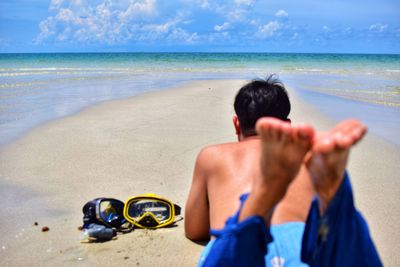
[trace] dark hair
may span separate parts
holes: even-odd
[[[283,120],[288,120],[288,116],[291,108],[289,98],[286,90],[282,82],[274,75],[271,75],[265,79],[256,79],[243,86],[235,97],[234,108],[239,120],[241,131],[244,136],[248,136],[255,135],[255,124],[258,119],[265,116],[274,117]]]

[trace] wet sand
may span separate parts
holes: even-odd
[[[184,208],[196,155],[204,145],[235,141],[235,135],[231,124],[233,98],[237,90],[245,81],[205,81],[188,83],[178,88],[150,93],[127,99],[102,103],[84,110],[74,115],[50,122],[37,128],[0,150],[0,195],[2,200],[0,225],[1,245],[0,256],[0,266],[68,266],[72,265],[93,266],[114,266],[120,264],[139,266],[194,266],[203,247],[186,239],[184,235],[183,220],[177,222],[175,227],[160,229],[154,231],[137,229],[130,233],[118,236],[117,240],[101,243],[82,244],[77,227],[82,224],[82,206],[88,201],[96,197],[112,197],[125,201],[128,197],[148,192],[152,192],[170,199]],[[395,231],[400,215],[400,210],[397,206],[400,193],[399,176],[397,167],[400,157],[400,148],[370,134],[353,151],[349,168],[355,192],[356,203],[368,220],[371,231],[385,265],[396,266],[400,264],[399,245],[400,234]],[[292,102],[292,122],[306,121],[311,123],[321,130],[330,128],[334,123],[323,116],[313,107],[304,103],[289,90]],[[48,226],[51,231],[41,232],[42,226]]]

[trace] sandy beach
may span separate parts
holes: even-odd
[[[216,80],[191,82],[169,90],[148,93],[128,99],[105,102],[85,109],[77,114],[49,122],[31,131],[12,143],[2,147],[0,151],[0,171],[1,219],[0,266],[116,266],[120,264],[131,266],[195,266],[203,246],[185,239],[182,219],[175,226],[154,231],[137,229],[108,242],[85,244],[80,243],[81,232],[76,228],[82,224],[82,206],[88,201],[97,197],[112,197],[124,201],[129,197],[148,192],[152,192],[165,197],[184,207],[190,185],[194,162],[197,154],[204,145],[235,141],[235,135],[231,124],[233,98],[239,87],[244,84],[244,80]],[[400,191],[398,168],[400,157],[399,147],[369,133],[366,138],[356,147],[351,155],[349,169],[354,189],[356,204],[368,221],[371,232],[385,266],[400,266],[400,234],[396,231],[400,217],[399,201]],[[302,121],[312,123],[319,130],[329,129],[335,123],[320,115],[314,107],[306,104],[289,88],[292,104],[292,119],[294,123]],[[40,231],[43,225],[51,229],[47,232]]]

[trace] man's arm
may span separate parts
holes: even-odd
[[[209,175],[210,155],[210,149],[204,148],[199,154],[196,161],[190,192],[185,207],[185,231],[186,237],[194,241],[206,241],[210,239],[209,207],[207,189],[207,178]]]

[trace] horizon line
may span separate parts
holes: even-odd
[[[85,52],[81,51],[75,52],[63,52],[57,51],[59,52],[0,52],[0,55],[26,54],[107,54],[105,53],[114,54],[317,54],[348,55],[400,55],[400,53],[374,52],[360,52],[362,53],[356,52],[270,52],[262,51],[264,52],[250,51],[230,51],[226,52],[218,51],[213,52],[207,51],[123,51],[93,51]]]

